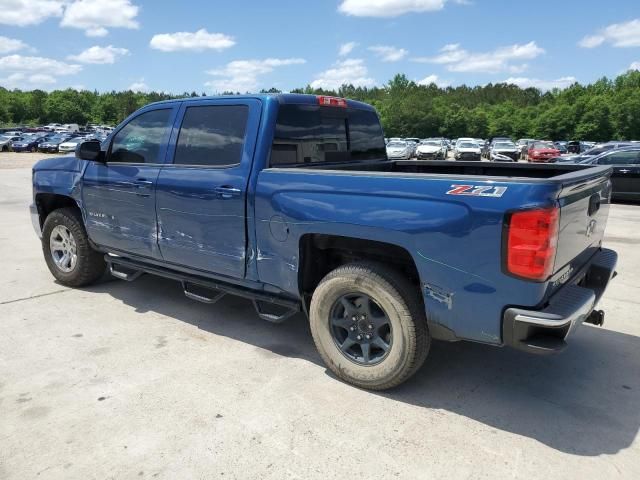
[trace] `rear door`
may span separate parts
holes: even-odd
[[[598,165],[610,165],[613,169],[612,179],[613,191],[613,196],[630,196],[640,194],[640,151],[636,150],[622,150],[620,151],[615,151],[598,159]]]
[[[209,101],[185,102],[180,111],[172,139],[167,163],[160,172],[157,187],[157,214],[159,230],[158,242],[164,261],[198,270],[239,278],[245,276],[246,230],[246,194],[261,113],[261,102],[256,99],[222,99]]]
[[[83,177],[82,195],[86,217],[86,227],[90,238],[97,244],[116,250],[141,256],[158,258],[156,214],[155,203],[156,181],[164,159],[173,121],[178,110],[178,104],[173,105],[157,105],[139,112],[119,129],[112,138],[107,152],[105,163],[89,162]]]

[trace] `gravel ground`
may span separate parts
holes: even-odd
[[[58,154],[35,153],[25,152],[0,152],[0,169],[32,168],[30,167],[39,160],[56,156],[61,156]]]
[[[0,176],[0,340],[0,480],[157,478],[288,479],[400,478],[495,479],[640,478],[640,325],[637,314],[640,303],[639,206],[615,204],[611,209],[605,245],[620,252],[619,272],[600,305],[607,313],[604,329],[587,325],[577,330],[564,354],[544,358],[472,343],[435,344],[424,367],[408,383],[390,392],[374,393],[353,388],[337,380],[325,369],[315,351],[305,319],[300,315],[278,326],[259,320],[247,300],[228,297],[212,307],[185,299],[177,282],[146,276],[133,283],[111,280],[86,289],[71,290],[56,283],[47,270],[26,210],[31,196],[29,164],[44,155],[17,155],[9,157],[26,168],[4,170]]]

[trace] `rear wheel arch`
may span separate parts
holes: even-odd
[[[355,262],[374,262],[385,266],[398,272],[404,276],[415,290],[415,294],[423,309],[425,304],[421,294],[419,273],[415,261],[407,249],[396,244],[361,238],[322,234],[305,234],[299,240],[299,252],[300,266],[298,274],[298,284],[300,295],[306,308],[308,308],[313,292],[323,278],[330,272],[342,266]]]

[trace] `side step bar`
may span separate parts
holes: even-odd
[[[143,274],[147,273],[179,281],[187,298],[209,304],[214,304],[227,294],[243,297],[251,300],[259,318],[274,323],[280,323],[301,311],[301,304],[297,301],[248,289],[238,286],[172,270],[167,268],[147,264],[126,258],[113,256],[107,254],[104,258],[109,265],[110,273],[115,277],[127,281],[134,281]]]

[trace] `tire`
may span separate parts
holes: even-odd
[[[385,390],[401,384],[414,374],[424,363],[430,348],[430,340],[424,308],[413,286],[397,271],[377,263],[352,263],[338,268],[326,275],[316,288],[311,301],[310,312],[310,326],[315,345],[328,368],[339,378],[358,387],[374,390]],[[349,336],[367,332],[367,324],[371,320],[360,317],[356,323],[348,324],[353,319],[341,299],[363,295],[373,301],[378,314],[382,312],[388,321],[390,331],[385,338],[388,349],[385,354],[378,353],[379,359],[364,365],[364,350],[357,344],[351,347],[351,352],[360,351],[363,358],[359,362],[343,351],[337,344],[343,339],[336,339],[336,332]],[[333,321],[346,322],[352,332],[337,326]],[[371,341],[371,353],[380,349],[374,343],[378,341],[376,333],[376,339]],[[371,315],[373,324],[381,317]],[[349,305],[357,307],[357,300]],[[373,330],[379,332],[377,325]],[[348,343],[346,338],[342,345]]]
[[[63,285],[71,287],[82,287],[94,283],[104,274],[106,267],[103,255],[92,248],[89,242],[80,212],[73,208],[61,208],[50,213],[45,220],[43,228],[42,245],[43,253],[48,267],[53,276]],[[58,233],[65,230],[71,234],[72,241],[67,242],[75,245],[74,249],[76,258],[74,263],[69,263],[66,269],[57,264],[55,259],[59,252],[52,253],[52,237],[64,240]]]

